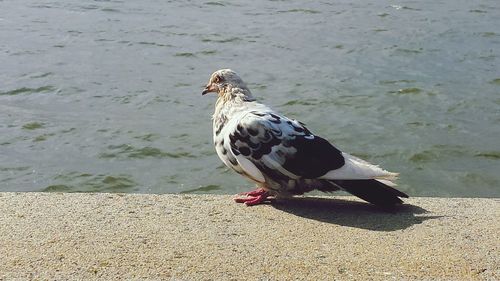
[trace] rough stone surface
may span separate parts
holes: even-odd
[[[388,213],[350,197],[299,198],[294,200],[250,207],[234,203],[231,196],[193,195],[81,194],[46,193],[0,193],[0,279],[112,280],[117,279],[230,280],[285,280],[296,279],[319,280],[372,279],[377,280],[398,279],[500,280],[500,199],[411,198],[396,212]]]

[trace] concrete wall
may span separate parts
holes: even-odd
[[[395,213],[388,213],[350,197],[299,198],[294,200],[250,207],[234,203],[231,196],[195,195],[87,194],[43,193],[0,193],[0,279],[131,279],[204,280],[253,279],[289,280],[294,279],[322,280],[371,279],[448,279],[453,280],[500,279],[500,199],[487,199],[411,198]]]

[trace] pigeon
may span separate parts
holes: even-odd
[[[381,207],[388,208],[404,203],[400,198],[409,198],[406,194],[394,188],[398,174],[390,172],[347,153],[341,151],[325,139],[311,132],[303,123],[285,116],[256,100],[247,86],[235,71],[228,69],[222,69],[213,73],[202,94],[214,93],[218,95],[213,116],[213,137],[216,153],[226,166],[256,183],[257,189],[249,192],[241,193],[234,201],[250,206],[260,204],[274,198],[286,198],[315,190],[326,192],[344,190],[366,201]]]

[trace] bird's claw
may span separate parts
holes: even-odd
[[[265,190],[262,188],[258,188],[260,189],[252,190],[254,191],[240,193],[240,195],[245,195],[248,197],[240,198],[236,198],[234,199],[236,203],[243,203],[248,206],[251,206],[260,204],[268,199],[269,193]]]

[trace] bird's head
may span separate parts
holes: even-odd
[[[224,96],[236,90],[246,96],[251,98],[251,94],[245,83],[243,81],[235,72],[230,69],[222,69],[216,71],[212,74],[208,83],[204,89],[202,95],[212,92],[218,93],[219,97]]]

